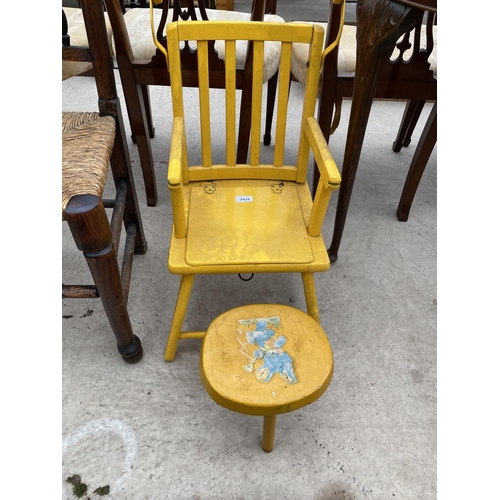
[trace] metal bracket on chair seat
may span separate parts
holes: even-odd
[[[211,183],[207,183],[204,187],[204,190],[206,194],[211,194],[215,193],[216,189],[216,184],[213,180]]]
[[[272,184],[271,186],[272,192],[278,194],[282,193],[284,185],[284,183],[283,181],[278,184]]]

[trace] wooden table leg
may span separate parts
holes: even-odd
[[[342,180],[338,198],[333,235],[331,245],[328,251],[331,263],[336,261],[346,219],[352,191],[372,103],[380,76],[383,64],[390,56],[399,37],[415,25],[419,9],[406,6],[391,0],[357,0],[357,55],[352,104],[342,171]]]

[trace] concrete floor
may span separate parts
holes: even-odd
[[[405,103],[374,102],[338,261],[326,272],[315,275],[321,319],[335,356],[335,373],[330,387],[318,401],[300,410],[277,417],[276,446],[271,455],[261,451],[262,418],[233,413],[215,404],[203,389],[198,373],[200,340],[181,340],[175,361],[169,364],[162,359],[179,282],[166,268],[171,218],[166,176],[171,122],[169,88],[151,88],[156,134],[152,142],[158,184],[159,206],[147,208],[137,150],[130,140],[129,145],[149,248],[147,255],[135,257],[128,308],[135,333],[142,339],[144,358],[136,365],[127,365],[121,359],[99,300],[62,300],[62,498],[74,498],[66,478],[78,473],[91,492],[101,486],[110,485],[109,499],[249,499],[270,498],[295,500],[434,499],[437,491],[436,433],[436,298],[436,148],[432,154],[415,199],[408,223],[398,222],[395,212],[416,141],[398,155],[391,148]],[[264,301],[286,304],[306,310],[300,276],[261,275],[246,283],[232,276],[204,276],[196,281],[187,315],[186,328],[203,330],[219,313],[239,305]],[[62,83],[62,110],[97,110],[93,78],[75,77]],[[67,227],[63,224],[63,283],[89,281],[86,265],[75,248]],[[350,103],[345,101],[340,128],[330,141],[331,151],[341,167]],[[334,194],[323,230],[326,242],[330,242],[336,198]],[[293,82],[290,99],[299,99],[303,88]],[[418,138],[430,108],[428,104],[414,135]]]
[[[222,499],[227,500],[273,498],[281,500],[435,499],[437,494],[437,414],[436,263],[437,241],[436,196],[437,147],[431,156],[406,223],[398,222],[395,212],[415,146],[431,106],[427,104],[411,145],[398,155],[391,150],[405,103],[376,101],[373,106],[338,261],[326,272],[315,275],[322,326],[328,335],[335,358],[335,373],[330,387],[318,401],[300,410],[278,416],[275,449],[270,455],[261,451],[262,419],[228,411],[213,402],[203,388],[198,373],[200,340],[181,340],[175,361],[169,364],[162,359],[178,288],[178,279],[166,270],[171,218],[166,176],[170,133],[170,88],[151,88],[156,134],[152,142],[159,193],[158,207],[147,207],[137,149],[129,140],[129,146],[149,249],[147,255],[135,257],[128,308],[135,333],[142,339],[144,357],[136,366],[123,363],[99,300],[62,300],[62,499],[75,499],[65,478],[79,473],[94,500],[94,489],[109,484],[111,499]],[[306,310],[300,276],[260,275],[245,283],[236,276],[203,276],[196,280],[184,327],[203,330],[219,314],[238,305],[265,301],[286,304]],[[62,83],[62,110],[97,110],[93,79],[75,77]],[[84,260],[76,249],[66,226],[62,225],[63,283],[90,281]],[[307,13],[298,11],[299,2],[279,2],[284,19],[319,20],[328,13],[328,1],[309,3]],[[329,142],[339,168],[342,164],[350,105],[346,100],[339,129]],[[330,241],[337,195],[333,196],[323,230],[326,242]],[[293,82],[290,99],[299,99],[303,88]]]

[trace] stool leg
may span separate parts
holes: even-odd
[[[182,327],[189,300],[195,275],[182,275],[180,282],[180,288],[175,309],[168,341],[164,356],[165,361],[173,361],[175,357],[177,347],[181,334]]]
[[[262,447],[265,452],[269,453],[273,450],[274,444],[275,433],[276,419],[276,415],[273,415],[264,417],[263,434]]]
[[[313,273],[302,273],[302,277],[305,295],[308,314],[317,322],[320,323],[319,316],[319,310],[317,301],[316,292],[314,281],[314,277]]]

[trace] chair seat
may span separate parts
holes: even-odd
[[[74,46],[79,46],[88,47],[88,40],[83,18],[82,10],[79,8],[64,7],[64,11],[68,24],[68,35],[70,36],[71,44]],[[63,61],[62,62],[62,81],[73,76],[77,76],[92,69],[92,63],[87,62]],[[112,35],[112,29],[106,12],[104,12],[108,39],[108,42],[111,47]]]
[[[129,9],[125,14],[124,17],[132,48],[134,58],[139,61],[149,62],[156,52],[156,48],[151,33],[150,16],[149,9],[138,9]],[[280,51],[281,50],[280,43],[272,42],[265,42],[265,50],[264,81],[267,81],[276,71],[279,65]],[[205,9],[209,20],[232,21],[250,21],[251,14],[249,13],[209,9]],[[238,41],[236,45],[236,60],[237,68],[243,68],[245,63],[247,46],[247,41]],[[284,19],[276,15],[268,14],[264,16],[264,20],[268,22],[276,22],[285,23]],[[225,60],[224,44],[220,41],[216,41],[215,48],[218,52],[220,59]],[[159,9],[154,9],[155,22],[155,26],[159,26],[162,13]],[[167,26],[172,20],[173,10],[170,8],[167,19]],[[195,8],[197,17],[200,21],[202,19],[199,10]]]
[[[289,306],[274,304],[257,304],[239,307],[222,314],[210,324],[203,341],[200,362],[200,376],[206,391],[215,402],[224,407],[244,414],[265,416],[280,414],[298,409],[317,400],[327,389],[333,376],[334,362],[329,340],[320,325],[305,313]]]
[[[62,112],[62,212],[64,221],[64,211],[70,199],[75,195],[89,194],[102,197],[106,181],[110,158],[113,148],[115,136],[115,119],[110,116],[101,116],[96,112]]]
[[[339,74],[346,73],[354,73],[356,68],[356,26],[344,25],[339,45],[338,66]],[[291,71],[296,79],[303,84],[305,84],[305,77],[307,68],[308,52],[308,48],[307,44],[294,43],[292,52]],[[433,73],[435,78],[437,78],[437,26],[433,26],[433,31],[434,47],[428,59],[430,65],[430,69]],[[422,27],[421,36],[421,40],[425,48],[425,27]],[[326,33],[328,27],[327,23],[318,23],[306,23],[322,26]],[[391,57],[393,59],[399,56],[399,50],[395,48]],[[410,37],[410,43],[413,43],[413,32]]]
[[[226,180],[213,183],[192,182],[185,186],[188,203],[188,237],[181,239],[172,237],[169,258],[169,271],[178,274],[189,274],[191,265],[199,273],[221,273],[242,272],[242,266],[246,272],[310,272],[327,270],[330,264],[322,237],[309,237],[306,227],[312,203],[308,185],[288,182],[257,180]]]

